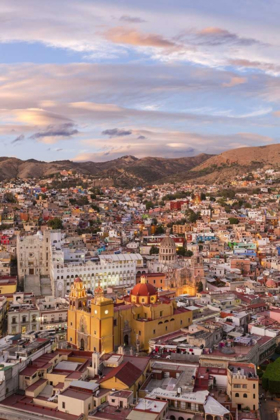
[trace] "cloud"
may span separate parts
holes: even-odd
[[[196,39],[195,37],[196,43],[201,45],[206,44],[209,46],[216,46],[226,44],[235,44],[241,46],[250,46],[260,44],[260,43],[257,39],[241,37],[236,34],[224,29],[216,27],[208,27],[196,32]]]
[[[12,144],[13,144],[23,141],[25,138],[26,137],[22,134],[20,135],[14,139],[11,143]]]
[[[235,76],[230,78],[232,79],[228,82],[224,82],[223,85],[225,87],[233,87],[238,85],[243,84],[247,82],[247,78],[243,77]]]
[[[253,146],[273,143],[273,138],[250,132],[237,132],[232,134],[224,135],[203,134],[196,132],[188,132],[156,129],[151,127],[147,128],[142,130],[132,129],[132,133],[129,138],[123,137],[121,142],[116,138],[110,138],[104,142],[104,139],[90,139],[82,141],[87,146],[87,150],[77,154],[74,160],[79,161],[84,161],[88,160],[97,161],[107,161],[109,156],[111,160],[128,154],[136,156],[140,158],[149,156],[172,157],[193,156],[202,153],[220,153],[231,148],[245,146]],[[139,136],[146,136],[145,140],[139,140]],[[91,147],[99,150],[90,152]]]
[[[253,61],[246,59],[231,59],[230,61],[229,59],[229,64],[236,67],[240,69],[253,69],[260,70],[272,75],[277,76],[280,74],[280,66],[279,64],[257,61]]]
[[[25,109],[16,109],[11,112],[12,116],[14,114],[16,120],[25,124],[31,124],[35,126],[45,126],[45,125],[57,123],[61,121],[69,121],[68,118],[58,114],[52,112],[48,112],[42,109],[34,108],[29,108]]]
[[[114,128],[116,129],[109,129],[102,131],[103,136],[104,135],[107,135],[111,137],[117,137],[128,136],[132,134],[132,131],[130,130],[125,130]]]
[[[212,153],[228,148],[228,142],[254,145],[254,141],[260,144],[267,142],[263,139],[249,140],[243,136],[236,137],[232,133],[256,131],[265,137],[277,138],[280,122],[273,113],[279,110],[278,105],[270,102],[270,97],[278,92],[277,78],[261,74],[241,74],[237,72],[213,69],[188,65],[169,65],[154,63],[145,64],[138,62],[128,66],[124,64],[106,64],[28,65],[0,65],[1,82],[0,97],[0,139],[12,141],[21,135],[25,136],[26,141],[33,140],[34,152],[41,147],[39,143],[52,144],[64,139],[69,140],[71,149],[62,149],[70,158],[83,152],[77,152],[86,147],[87,151],[82,153],[92,153],[99,159],[106,153],[110,153],[110,157],[124,154],[164,156],[182,156],[193,147],[198,153],[204,151]],[[16,143],[18,147],[17,153],[23,153],[24,141]],[[187,125],[188,133],[182,134]]]
[[[147,34],[141,33],[136,30],[120,27],[116,27],[109,30],[104,34],[106,39],[114,43],[123,44],[141,47],[149,47],[164,48],[168,48],[176,46],[176,43],[166,39],[163,36],[155,34]]]
[[[123,15],[118,19],[121,21],[131,23],[143,23],[147,21],[139,17],[131,16],[127,15]]]
[[[55,142],[57,137],[61,137],[63,138],[72,136],[79,133],[79,132],[74,126],[72,123],[66,123],[61,125],[51,126],[47,127],[47,129],[42,131],[37,132],[30,136],[30,139],[42,141],[45,143],[51,144]]]

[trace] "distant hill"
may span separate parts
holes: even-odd
[[[188,157],[169,159],[150,157],[139,159],[133,156],[126,156],[113,160],[105,162],[74,162],[67,160],[61,161],[47,162],[39,161],[32,159],[24,161],[16,158],[4,157],[0,157],[0,180],[6,180],[16,178],[39,178],[51,175],[59,172],[63,170],[68,170],[76,171],[83,174],[90,174],[97,178],[111,179],[112,184],[119,186],[126,186],[143,185],[157,182],[164,178],[171,176],[185,177],[190,170],[198,165],[202,163],[213,155],[201,154],[193,157]]]
[[[222,182],[235,176],[258,168],[269,167],[280,168],[280,143],[257,147],[247,147],[229,150],[218,155],[200,154],[196,156],[169,159],[156,157],[137,158],[133,156],[124,156],[117,159],[105,162],[75,162],[68,160],[49,162],[38,161],[33,159],[23,161],[16,158],[0,157],[0,180],[6,180],[16,178],[38,178],[48,176],[64,170],[74,170],[83,174],[90,174],[97,179],[106,180],[107,184],[124,187],[129,187],[157,183],[179,181],[196,181],[209,183],[216,182]]]
[[[280,144],[272,144],[272,145],[253,147],[243,147],[236,149],[229,150],[218,155],[213,156],[206,161],[191,170],[192,174],[191,177],[197,177],[206,182],[222,182],[234,176],[247,173],[252,170],[265,167],[270,168],[275,168],[279,167],[280,171]]]

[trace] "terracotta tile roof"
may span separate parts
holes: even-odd
[[[130,387],[138,380],[142,373],[142,371],[130,362],[126,362],[117,367],[112,369],[107,375],[98,382],[102,383],[114,377],[115,377],[129,387]]]

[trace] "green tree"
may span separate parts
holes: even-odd
[[[239,224],[239,219],[238,219],[234,217],[231,217],[228,219],[231,225],[238,224]]]
[[[146,204],[146,209],[148,210],[154,207],[153,203],[151,201],[147,201]]]
[[[177,255],[182,256],[186,256],[187,249],[186,251],[185,247],[181,247],[179,248],[178,248],[176,252],[177,252]]]
[[[199,293],[203,291],[203,283],[200,281],[198,284],[197,288],[197,292]]]
[[[91,208],[97,212],[100,212],[100,209],[97,205],[93,204],[92,203]]]
[[[159,254],[159,248],[153,245],[152,245],[150,249],[150,250],[149,254],[151,255],[155,255]]]
[[[48,226],[52,228],[53,229],[63,229],[63,224],[61,219],[57,217],[54,218],[48,221]]]
[[[157,225],[155,230],[155,234],[157,235],[165,233],[165,230],[163,226],[161,225]]]

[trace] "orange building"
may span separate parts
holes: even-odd
[[[164,273],[146,273],[145,277],[146,277],[148,283],[159,289],[165,289],[166,283],[166,274]],[[141,281],[141,275],[137,275],[136,279],[136,283],[140,283]]]

